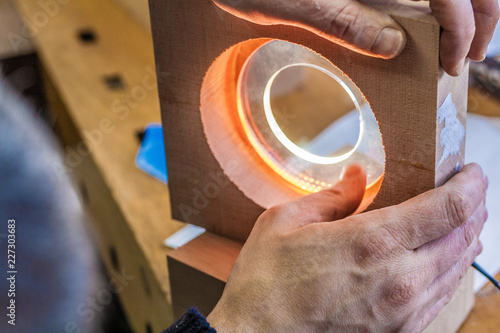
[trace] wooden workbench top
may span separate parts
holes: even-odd
[[[32,23],[36,31],[30,40],[34,41],[48,79],[52,104],[61,108],[57,115],[61,123],[68,123],[58,130],[65,140],[65,157],[69,156],[70,149],[76,150],[82,141],[91,151],[91,155],[80,156],[82,160],[74,166],[66,163],[66,172],[74,173],[90,211],[98,215],[93,223],[102,255],[109,270],[119,271],[122,266],[127,266],[127,272],[140,278],[132,281],[131,292],[126,289],[120,296],[135,332],[160,331],[172,321],[169,284],[165,258],[168,251],[162,241],[184,225],[170,218],[169,194],[165,185],[136,168],[134,162],[138,147],[136,132],[151,122],[160,122],[160,111],[158,100],[152,42],[150,32],[128,12],[111,0],[92,1],[88,0],[56,1],[57,11],[50,13],[40,5],[39,0],[15,0],[22,16]],[[500,293],[488,286],[478,294],[475,308],[459,333],[500,332]],[[168,77],[167,69],[160,68],[159,80]],[[77,170],[82,166],[86,168],[82,171]],[[149,292],[150,298],[143,296]]]
[[[91,1],[86,0],[54,1],[56,6],[50,13],[36,0],[16,0],[19,11],[33,26],[33,39],[49,83],[48,98],[56,111],[56,122],[68,122],[57,129],[64,138],[65,170],[76,177],[79,187],[95,219],[93,225],[101,252],[108,269],[119,272],[123,269],[137,278],[119,294],[131,324],[136,332],[160,331],[173,321],[170,299],[169,281],[166,263],[166,255],[169,249],[163,245],[163,240],[185,225],[171,219],[169,195],[167,186],[136,168],[134,161],[139,145],[136,133],[152,122],[160,123],[160,116],[152,41],[149,31],[139,24],[129,12],[111,0]],[[78,153],[81,142],[90,149],[91,155]],[[165,79],[166,73],[162,72],[159,79]],[[154,294],[149,299],[141,295]],[[71,152],[78,152],[76,158]]]

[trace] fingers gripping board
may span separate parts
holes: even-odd
[[[432,16],[426,2],[399,1],[382,7],[406,30],[407,40],[406,47],[400,55],[390,60],[367,57],[348,50],[299,27],[279,25],[263,26],[250,23],[227,13],[208,0],[150,0],[150,8],[169,181],[172,215],[176,219],[201,226],[216,234],[240,241],[246,239],[259,215],[268,207],[304,195],[304,191],[293,187],[264,163],[238,122],[237,78],[247,58],[263,43],[276,39],[302,45],[316,52],[339,68],[359,89],[370,105],[379,126],[385,153],[384,178],[374,187],[375,197],[367,209],[375,209],[399,203],[442,184],[453,175],[463,163],[465,142],[464,134],[467,98],[468,65],[457,78],[448,76],[439,66],[439,47],[440,27]],[[470,310],[473,300],[469,274],[465,282],[449,306],[426,332],[455,332]]]

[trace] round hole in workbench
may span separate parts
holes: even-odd
[[[83,29],[79,31],[78,36],[81,42],[89,44],[91,43],[95,43],[97,41],[97,37],[95,32],[91,29]]]
[[[332,186],[339,179],[344,167],[350,164],[359,164],[365,167],[367,175],[367,195],[364,205],[373,200],[382,182],[385,164],[385,154],[377,121],[367,100],[355,83],[338,67],[321,55],[302,45],[274,39],[253,39],[234,45],[218,57],[208,70],[202,83],[200,110],[206,137],[212,151],[224,172],[247,197],[265,208]]]
[[[125,88],[125,84],[120,74],[110,74],[112,75],[108,75],[104,76],[104,81],[109,90],[122,90]]]
[[[145,327],[146,333],[153,333],[153,331],[150,323],[147,322],[145,325]]]

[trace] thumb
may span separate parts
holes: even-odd
[[[258,24],[286,24],[299,26],[327,39],[350,49],[356,52],[371,56],[383,58],[393,58],[401,52],[405,45],[406,39],[404,30],[388,15],[370,6],[355,0],[318,0],[314,1],[308,0],[295,1],[283,0],[259,0],[247,1],[225,0],[214,0],[220,7],[242,18]]]
[[[344,218],[354,213],[362,201],[365,192],[366,184],[366,174],[363,168],[358,165],[350,165],[345,168],[339,181],[330,188],[316,193],[305,196],[287,204],[293,206],[292,211],[301,212],[294,217],[301,217],[295,219],[296,226],[300,226],[312,223],[333,221]]]

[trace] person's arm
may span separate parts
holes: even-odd
[[[351,216],[361,201],[365,186],[365,174],[361,167],[349,167],[342,180],[334,187],[267,210],[258,219],[233,268],[221,299],[208,317],[208,321],[219,333],[230,332],[315,332],[324,331],[347,332],[420,332],[432,321],[451,298],[464,275],[482,249],[478,237],[487,216],[485,197],[487,181],[478,165],[468,165],[443,186],[425,193],[398,205]]]
[[[357,0],[301,0],[297,1],[283,0],[214,0],[215,3],[225,10],[239,17],[258,24],[290,24],[302,27],[334,42],[342,45],[359,53],[384,58],[391,58],[399,54],[404,47],[406,38],[404,30],[393,20],[387,15]],[[475,61],[480,61],[484,59],[487,46],[493,34],[499,15],[498,0],[462,0],[458,1],[448,0],[430,0],[430,7],[442,29],[440,45],[440,54],[442,66],[449,75],[457,75],[463,67],[465,56]]]

